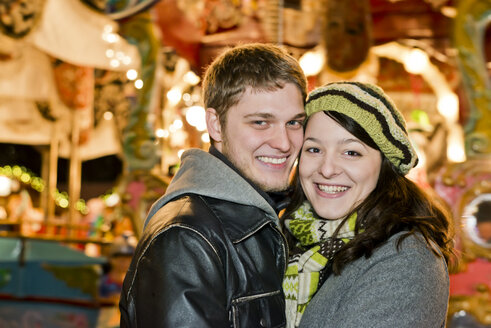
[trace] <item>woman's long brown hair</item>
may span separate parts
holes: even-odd
[[[404,239],[413,234],[418,233],[423,236],[429,246],[437,256],[443,256],[447,263],[454,263],[455,259],[453,247],[453,226],[450,213],[442,204],[433,199],[415,183],[399,173],[387,159],[383,157],[378,181],[376,187],[362,203],[352,211],[357,213],[357,222],[355,228],[355,237],[338,251],[332,262],[334,274],[340,274],[347,264],[363,256],[367,258],[371,256],[375,249],[385,243],[390,237],[399,232],[404,232],[396,243],[398,248]],[[354,121],[345,115],[334,112],[324,112],[356,137],[371,147],[378,150],[378,148],[369,135]],[[292,201],[281,218],[288,217],[306,200],[299,181],[297,168],[294,179],[294,190]],[[296,245],[294,237],[284,228],[291,251],[295,251]]]

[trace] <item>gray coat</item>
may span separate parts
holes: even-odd
[[[309,328],[358,328],[363,327],[396,328],[439,328],[445,326],[449,293],[449,278],[446,264],[444,260],[434,255],[421,236],[411,236],[404,240],[398,252],[395,245],[400,233],[391,237],[388,242],[376,250],[369,259],[361,258],[349,264],[339,276],[331,275],[324,283],[309,304],[301,320],[300,327]]]

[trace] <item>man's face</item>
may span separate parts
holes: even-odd
[[[302,96],[296,85],[288,83],[284,88],[273,91],[267,91],[255,92],[247,88],[238,104],[230,108],[227,114],[225,128],[220,127],[215,135],[209,134],[217,141],[215,147],[221,152],[250,180],[263,190],[267,192],[285,190],[288,186],[290,173],[302,144],[303,138],[303,123],[305,116]]]

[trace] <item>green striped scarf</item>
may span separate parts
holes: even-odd
[[[293,217],[285,220],[285,226],[298,241],[298,246],[306,251],[300,254],[296,254],[291,257],[289,262],[283,283],[283,287],[286,299],[286,308],[287,328],[298,327],[301,318],[306,307],[315,293],[318,289],[321,279],[322,271],[339,248],[350,240],[354,235],[354,231],[356,220],[356,213],[352,215],[339,231],[335,239],[332,237],[342,220],[324,220],[315,217],[311,206],[309,202],[305,201],[295,213],[294,211]]]

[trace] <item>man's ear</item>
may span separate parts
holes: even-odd
[[[222,135],[220,122],[219,117],[215,109],[213,108],[207,108],[206,113],[206,120],[207,128],[210,138],[214,140],[216,142],[221,142],[222,140]]]

